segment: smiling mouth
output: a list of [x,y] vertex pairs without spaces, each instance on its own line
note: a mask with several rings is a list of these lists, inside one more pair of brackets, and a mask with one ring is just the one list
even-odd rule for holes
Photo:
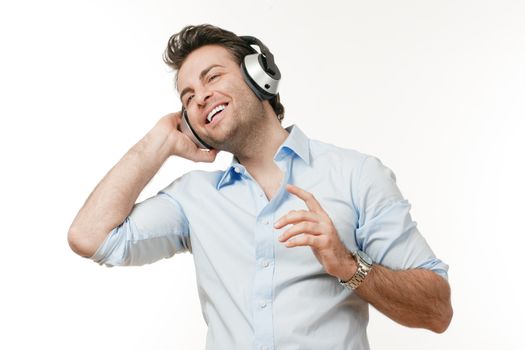
[[208,124],[212,122],[214,118],[226,108],[227,104],[223,104],[216,106],[208,115],[206,119],[206,124]]

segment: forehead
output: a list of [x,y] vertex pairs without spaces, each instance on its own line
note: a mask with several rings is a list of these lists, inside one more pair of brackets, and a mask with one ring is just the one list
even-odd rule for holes
[[226,48],[216,45],[206,45],[195,50],[189,54],[180,68],[177,75],[177,89],[180,91],[188,85],[193,83],[199,80],[199,76],[202,71],[213,65],[220,65],[227,68],[235,67],[239,66],[234,57]]

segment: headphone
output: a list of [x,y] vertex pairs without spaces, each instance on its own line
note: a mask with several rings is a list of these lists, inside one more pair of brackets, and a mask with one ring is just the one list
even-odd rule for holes
[[[267,47],[258,39],[252,36],[240,36],[241,39],[249,45],[259,47],[260,53],[254,50],[256,52],[246,55],[241,63],[241,73],[246,83],[260,100],[269,100],[275,97],[278,93],[278,88],[281,77],[280,71],[275,63],[273,55]],[[212,147],[199,137],[191,125],[188,116],[186,109],[182,107],[182,120],[181,129],[188,137],[202,149],[212,149]]]

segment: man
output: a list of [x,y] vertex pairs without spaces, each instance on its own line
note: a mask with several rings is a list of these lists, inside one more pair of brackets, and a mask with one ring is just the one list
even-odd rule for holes
[[[140,265],[188,251],[193,253],[203,314],[208,325],[207,349],[369,349],[366,331],[369,303],[399,324],[444,332],[451,319],[450,290],[446,279],[448,266],[436,258],[418,231],[409,214],[409,205],[396,187],[394,175],[375,158],[307,138],[296,125],[285,129],[280,124],[284,110],[276,93],[266,100],[243,73],[244,56],[254,53],[251,42],[217,26],[188,26],[170,39],[165,55],[166,62],[177,70],[176,83],[188,122],[196,135],[212,149],[204,151],[193,142],[190,135],[180,131],[185,120],[180,112],[167,115],[115,165],[94,190],[73,222],[68,235],[72,250],[105,265]],[[155,196],[135,205],[138,195],[167,158],[174,155],[201,162],[213,162],[219,150],[234,154],[231,166],[224,171],[192,171],[179,178]],[[258,62],[267,64],[271,54],[267,53]]]

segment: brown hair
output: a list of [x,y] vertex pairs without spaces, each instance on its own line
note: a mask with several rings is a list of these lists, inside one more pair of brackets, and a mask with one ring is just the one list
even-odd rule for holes
[[[206,45],[218,45],[223,47],[231,53],[239,65],[240,65],[244,57],[249,54],[257,52],[253,48],[234,33],[212,25],[206,24],[194,26],[190,25],[185,27],[178,33],[171,36],[169,40],[163,56],[164,62],[173,69],[178,71],[190,53],[199,48]],[[281,103],[279,94],[269,101],[280,123],[284,117],[284,107]]]

